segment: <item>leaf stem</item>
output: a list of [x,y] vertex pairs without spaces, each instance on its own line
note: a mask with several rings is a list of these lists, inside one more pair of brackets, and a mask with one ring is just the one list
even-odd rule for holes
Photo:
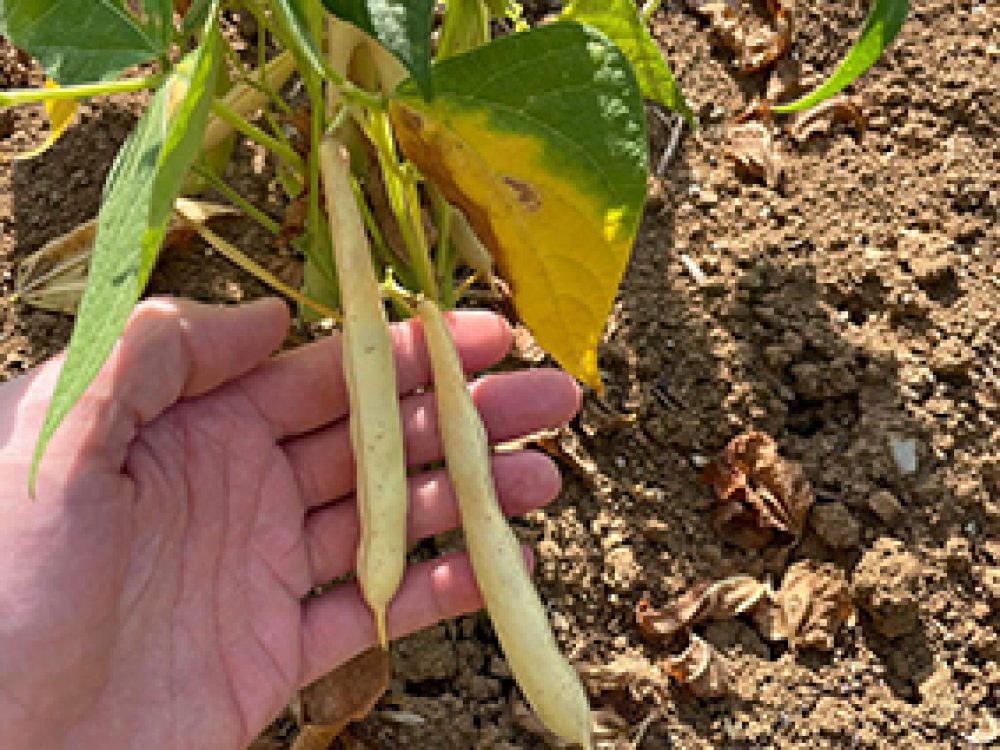
[[305,173],[306,166],[301,157],[287,144],[280,141],[249,122],[220,100],[216,99],[212,104],[212,110],[219,118],[251,140],[271,151],[299,173]]
[[400,263],[398,256],[388,246],[377,224],[361,188],[352,178],[352,187],[359,210],[366,228],[371,236],[375,250],[380,259],[391,271],[394,275],[400,278],[404,285],[410,286],[414,284],[408,269]]
[[149,76],[119,80],[110,82],[94,83],[66,86],[57,88],[35,89],[15,89],[0,92],[0,107],[13,106],[43,101],[69,100],[131,92],[154,88],[160,85],[165,76],[161,72]]
[[262,227],[272,234],[276,235],[280,234],[282,230],[280,225],[263,211],[255,206],[243,197],[211,170],[199,163],[195,163],[192,168],[199,176],[208,181],[213,188],[251,218],[258,222]]
[[214,249],[226,258],[264,283],[302,305],[311,309],[324,318],[329,318],[336,322],[340,321],[341,317],[339,313],[310,298],[283,282],[263,267],[258,264],[233,245],[206,227],[191,223],[196,232]]

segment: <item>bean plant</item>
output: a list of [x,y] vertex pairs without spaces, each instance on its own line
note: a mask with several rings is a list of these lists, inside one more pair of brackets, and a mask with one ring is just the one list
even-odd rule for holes
[[[640,10],[632,0],[578,0],[531,29],[517,3],[503,0],[140,0],[0,0],[0,33],[45,69],[45,88],[0,91],[0,106],[43,102],[52,130],[38,154],[70,126],[78,100],[148,89],[153,95],[107,176],[91,241],[89,271],[62,371],[36,448],[31,484],[50,438],[103,364],[148,281],[171,222],[188,221],[217,250],[297,303],[303,316],[333,319],[341,328],[362,528],[356,573],[385,647],[385,611],[400,582],[405,557],[406,477],[388,321],[419,314],[430,354],[446,460],[454,484],[473,567],[502,648],[529,703],[554,734],[587,748],[591,745],[588,701],[576,673],[558,649],[539,597],[527,576],[515,538],[498,507],[489,466],[489,447],[441,312],[455,306],[476,279],[505,285],[520,318],[555,361],[585,384],[600,389],[596,349],[639,227],[649,168],[645,104],[670,108],[696,128],[697,122],[646,25],[654,3]],[[235,137],[268,150],[288,199],[304,206],[304,219],[290,238],[305,264],[302,288],[290,288],[206,227],[189,195],[210,187],[274,236],[287,230],[224,181]],[[780,115],[817,104],[844,88],[873,64],[898,31],[909,8],[906,0],[875,0],[858,41],[825,83],[801,99],[772,109]],[[222,31],[222,15],[232,9],[256,18],[256,60],[238,54]],[[293,79],[305,103],[303,150],[283,124],[300,111],[288,96]]]

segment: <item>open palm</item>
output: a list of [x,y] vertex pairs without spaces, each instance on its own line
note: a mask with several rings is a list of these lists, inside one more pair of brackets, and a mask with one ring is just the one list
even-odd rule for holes
[[[101,373],[56,434],[43,461],[35,502],[25,493],[31,454],[60,366],[56,360],[0,388],[0,747],[145,748],[238,748],[248,743],[302,686],[376,643],[374,624],[354,581],[339,583],[317,596],[306,597],[315,587],[352,572],[357,544],[354,472],[347,425],[347,398],[337,337],[269,359],[288,331],[285,305],[273,300],[227,309],[157,299],[140,306]],[[507,440],[568,419],[578,407],[578,392],[569,377],[543,369],[483,378],[473,392],[493,440]],[[390,636],[397,636],[482,606],[466,557],[454,555],[411,566],[387,616]],[[418,322],[393,328],[408,464],[418,468],[441,458],[427,362]],[[550,500],[558,492],[559,476],[548,458],[521,451],[493,459],[498,493],[507,512],[523,512]],[[409,536],[413,540],[456,526],[458,514],[445,472],[435,469],[410,475]],[[510,333],[501,320],[484,312],[453,315],[453,333],[467,372],[487,367],[505,355]]]

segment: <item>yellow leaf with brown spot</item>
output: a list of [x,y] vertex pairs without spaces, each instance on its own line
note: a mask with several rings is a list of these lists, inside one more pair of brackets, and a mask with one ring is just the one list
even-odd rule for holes
[[464,213],[495,259],[498,270],[511,287],[515,306],[539,344],[576,378],[599,389],[601,385],[596,351],[637,231],[645,195],[648,160],[643,104],[633,72],[621,51],[602,33],[575,23],[561,22],[499,39],[491,44],[440,62],[433,69],[434,100],[427,102],[412,81],[402,83],[389,107],[401,151]]

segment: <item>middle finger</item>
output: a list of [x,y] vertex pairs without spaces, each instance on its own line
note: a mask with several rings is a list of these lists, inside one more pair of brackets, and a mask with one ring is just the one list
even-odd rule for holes
[[[472,384],[472,397],[482,417],[491,443],[506,441],[559,425],[569,420],[579,408],[580,390],[571,377],[558,370],[539,369],[487,376]],[[284,447],[308,509],[348,496],[355,490],[355,468],[347,421],[343,421],[321,431],[286,442]],[[423,393],[405,398],[399,403],[407,465],[413,467],[442,459],[442,448],[438,429],[435,400],[432,393]]]

